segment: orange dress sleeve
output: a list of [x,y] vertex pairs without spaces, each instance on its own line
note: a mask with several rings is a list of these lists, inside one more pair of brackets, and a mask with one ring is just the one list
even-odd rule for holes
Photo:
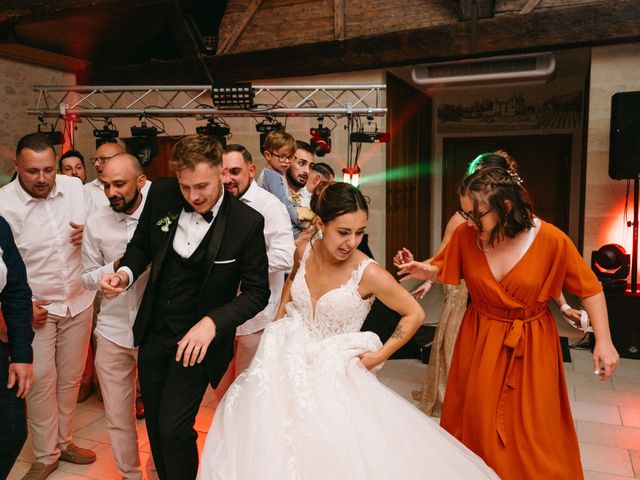
[[437,280],[442,283],[458,285],[463,277],[462,268],[462,260],[463,246],[470,227],[465,224],[460,224],[454,231],[448,243],[440,253],[432,259],[431,263],[440,268]]
[[539,301],[546,301],[550,298],[557,298],[563,289],[579,297],[589,297],[602,291],[602,286],[594,273],[586,263],[568,236],[551,224],[547,224],[550,238],[548,245],[548,253],[552,258],[549,273],[538,298]]

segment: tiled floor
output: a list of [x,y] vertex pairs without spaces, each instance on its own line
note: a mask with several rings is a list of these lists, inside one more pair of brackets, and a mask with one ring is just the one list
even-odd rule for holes
[[[572,350],[573,363],[565,363],[566,381],[579,440],[586,480],[620,480],[640,477],[640,361],[623,359],[613,380],[602,382],[592,373],[593,367],[589,351]],[[78,445],[96,450],[98,460],[93,464],[84,466],[61,462],[57,471],[48,478],[52,480],[69,480],[88,479],[107,480],[118,479],[111,452],[103,408],[94,395],[79,406],[74,422],[75,441]],[[381,381],[404,397],[410,400],[412,391],[420,388],[424,377],[426,366],[415,360],[396,360],[387,362],[378,375]],[[198,447],[202,448],[218,402],[212,391],[208,391],[196,421],[196,429],[199,433]],[[145,479],[157,479],[151,466],[148,441],[144,421],[138,421],[140,458],[145,469]],[[20,479],[34,460],[28,440],[10,476],[10,480]],[[430,320],[437,317],[439,306],[434,294],[425,306]],[[564,331],[568,330],[559,323],[559,327]]]

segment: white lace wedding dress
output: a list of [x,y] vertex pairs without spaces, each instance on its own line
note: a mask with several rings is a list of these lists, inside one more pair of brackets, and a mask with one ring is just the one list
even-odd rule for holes
[[315,302],[311,297],[305,280],[305,264],[311,249],[307,248],[292,286],[292,301],[286,306],[287,316],[266,327],[256,355],[249,368],[237,378],[219,405],[203,451],[199,476],[200,480],[402,480],[447,479],[456,480],[498,478],[483,461],[416,408],[377,380],[376,376],[364,368],[357,357],[364,352],[380,349],[381,342],[375,333],[359,331],[374,299],[362,299],[358,292],[358,284],[370,260],[363,260],[346,284],[328,292]]

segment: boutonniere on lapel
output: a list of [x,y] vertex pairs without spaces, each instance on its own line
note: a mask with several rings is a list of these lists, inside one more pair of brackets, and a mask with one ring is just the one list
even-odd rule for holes
[[174,214],[170,213],[168,215],[160,219],[156,224],[156,225],[160,227],[161,231],[166,233],[169,232],[170,226],[178,217],[178,214]]

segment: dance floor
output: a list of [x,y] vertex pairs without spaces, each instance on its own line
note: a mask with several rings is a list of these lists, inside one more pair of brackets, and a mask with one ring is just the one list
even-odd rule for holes
[[[593,368],[590,351],[586,350],[571,350],[572,362],[564,364],[568,391],[579,440],[586,480],[620,480],[640,477],[640,361],[623,359],[614,378],[602,383],[592,372]],[[78,480],[82,479],[115,480],[119,478],[114,466],[102,403],[94,395],[79,405],[74,422],[74,441],[82,447],[94,449],[99,459],[92,465],[76,465],[61,461],[58,470],[47,478],[54,480]],[[416,360],[393,360],[386,363],[378,375],[381,381],[404,397],[410,400],[412,391],[420,388],[425,374],[426,366]],[[205,396],[195,427],[199,434],[198,445],[201,450],[218,402],[210,389]],[[145,479],[157,479],[150,460],[149,445],[144,421],[138,421],[139,446]],[[29,468],[34,459],[28,440],[18,460],[9,476],[9,480],[19,480]],[[434,294],[423,303],[430,322],[438,318],[439,296]],[[558,321],[561,332],[571,334],[570,344],[575,338],[575,333]]]

